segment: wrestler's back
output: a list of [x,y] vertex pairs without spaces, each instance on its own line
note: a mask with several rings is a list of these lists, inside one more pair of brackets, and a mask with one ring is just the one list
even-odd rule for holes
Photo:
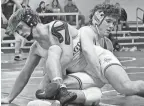
[[[62,38],[63,36],[64,41],[60,43],[59,40],[59,38],[55,35],[53,35],[52,30],[54,24],[54,27],[57,27],[63,24],[61,21],[56,21],[58,22],[54,21],[50,22],[52,23],[46,24],[44,25],[46,26],[40,26],[40,29],[39,34],[43,36],[44,36],[42,40],[38,40],[37,47],[38,51],[37,49],[38,53],[37,51],[38,55],[39,55],[43,57],[45,57],[47,50],[49,50],[49,47],[53,45],[59,45],[59,46],[62,50],[61,63],[63,64],[67,64],[65,63],[66,59],[72,59],[73,57],[73,41],[76,37],[78,34],[78,30],[70,25],[68,23],[67,26],[68,24],[68,29],[58,31],[60,34],[61,32]],[[66,44],[65,39],[66,41],[66,36],[69,36],[70,37],[69,44]],[[65,30],[69,32],[67,33],[70,35],[65,35]],[[66,66],[61,66],[64,67]],[[54,23],[56,22],[56,24]]]

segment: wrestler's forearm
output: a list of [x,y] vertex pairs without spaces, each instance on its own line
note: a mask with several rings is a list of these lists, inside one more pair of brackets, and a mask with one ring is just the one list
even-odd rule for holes
[[60,47],[56,45],[54,45],[50,47],[48,51],[48,57],[46,63],[47,72],[49,76],[51,81],[54,81],[55,78],[62,78],[61,65],[60,60],[62,51]]
[[58,77],[62,78],[61,66],[60,61],[59,59],[54,57],[55,58],[49,57],[46,64],[48,65],[46,65],[48,70],[47,71],[48,75],[51,75],[49,76],[51,80],[53,80]]
[[30,77],[30,75],[26,74],[23,70],[17,78],[11,92],[8,97],[10,103],[18,96],[16,95],[20,95],[19,94],[23,89],[27,83]]

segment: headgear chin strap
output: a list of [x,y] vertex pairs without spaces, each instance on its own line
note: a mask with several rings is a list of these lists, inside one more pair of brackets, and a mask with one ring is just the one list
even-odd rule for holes
[[36,14],[29,8],[27,9],[26,7],[24,14],[22,16],[22,21],[28,25],[31,29],[30,35],[26,38],[28,41],[32,40],[33,38],[33,32],[32,32],[34,25],[35,27],[38,23],[39,22],[40,22]]
[[101,25],[104,20],[106,16],[106,15],[103,14],[104,16],[100,16],[103,15],[101,14],[98,12],[99,13],[95,13],[92,19],[93,19],[93,24],[99,26]]
[[[93,24],[96,29],[98,34],[100,35],[100,32],[98,28],[102,23],[106,17],[106,14],[104,17],[100,19],[100,17],[94,16],[93,17]],[[95,18],[94,19],[94,17],[95,17]]]
[[33,38],[33,31],[32,33],[33,28],[32,26],[30,34],[26,39],[29,41],[31,41]]

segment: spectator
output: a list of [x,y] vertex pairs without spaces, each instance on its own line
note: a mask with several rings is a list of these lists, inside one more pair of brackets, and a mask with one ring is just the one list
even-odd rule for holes
[[15,3],[17,8],[21,8],[21,5],[16,1],[18,0],[2,0],[1,4],[2,12],[2,18],[3,22],[2,20],[3,24],[2,22],[2,28],[4,23],[4,27],[5,29],[6,27],[5,23],[6,25],[7,23],[7,22],[12,14],[13,14],[14,10],[14,4],[15,6]]
[[[9,20],[9,19],[11,16],[17,9],[22,8],[22,4],[26,5],[27,6],[29,2],[29,0],[18,0],[20,1],[16,0],[2,0],[2,19],[3,17],[7,20],[5,21]],[[15,32],[10,34],[13,35],[15,39],[15,54],[14,60],[19,61],[25,59],[27,58],[23,58],[22,54],[21,56],[22,52],[22,48],[24,47],[25,43],[25,39],[19,35]],[[4,33],[2,33],[2,37],[1,39],[2,41],[4,37],[7,37],[7,34],[4,34],[7,32],[5,31],[6,27],[8,31],[9,28],[7,27],[7,23],[4,23],[5,19],[3,22],[2,20],[2,32],[6,32]],[[12,43],[9,45],[13,46],[12,45],[14,46]],[[5,24],[4,28],[3,25],[3,24]]]
[[[52,8],[50,4],[47,4],[45,8],[45,10],[46,8],[45,13],[53,13]],[[45,19],[45,24],[50,22],[54,20],[54,16],[46,16]]]
[[128,27],[127,22],[127,14],[124,8],[121,7],[119,3],[117,3],[114,5],[118,8],[119,8],[121,16],[120,17],[118,21],[118,24],[121,25],[121,28],[119,29],[123,28],[123,26]]
[[[45,13],[45,2],[43,1],[41,1],[38,8],[35,10],[39,13]],[[45,16],[40,16],[41,22],[44,23],[45,19],[44,20]]]
[[58,0],[53,0],[52,3],[52,8],[53,12],[57,13],[62,12],[62,9]]
[[[85,24],[85,18],[82,14],[81,16],[81,13],[77,7],[78,6],[74,5],[75,4],[71,1],[73,0],[68,0],[68,3],[67,4],[64,8],[65,12],[71,12],[69,13],[75,12],[79,12],[79,14],[80,14],[78,18],[79,18],[79,23],[80,23],[79,27],[80,27]],[[66,20],[70,23],[68,24],[73,24],[71,25],[75,24],[76,16],[66,16]]]
[[[58,0],[53,0],[51,5],[52,7],[53,14],[54,13],[58,13],[62,12],[62,9]],[[55,16],[54,19],[58,19],[59,20],[63,18],[59,16]]]

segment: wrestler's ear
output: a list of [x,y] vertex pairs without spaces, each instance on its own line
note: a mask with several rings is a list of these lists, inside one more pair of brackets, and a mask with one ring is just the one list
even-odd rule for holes
[[99,10],[95,12],[92,18],[93,22],[94,23],[98,25],[99,25],[104,18],[104,12],[100,10]]

